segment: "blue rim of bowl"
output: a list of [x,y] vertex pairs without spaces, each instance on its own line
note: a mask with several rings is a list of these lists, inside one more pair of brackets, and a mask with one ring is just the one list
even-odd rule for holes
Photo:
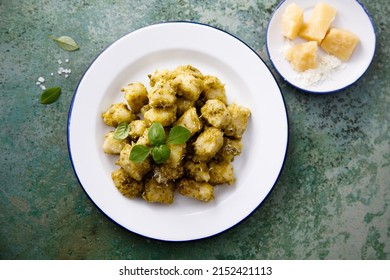
[[[273,73],[261,57],[246,43],[234,35],[217,27],[202,23],[189,21],[166,21],[142,27],[121,36],[101,51],[89,65],[82,75],[78,83],[73,95],[68,113],[67,130],[67,140],[68,152],[72,167],[78,181],[84,192],[92,203],[94,204],[96,208],[115,224],[119,226],[127,231],[140,236],[151,239],[168,242],[190,242],[204,239],[219,235],[237,226],[255,212],[263,203],[267,199],[274,188],[280,177],[285,164],[289,145],[289,118],[285,100],[280,87]],[[194,24],[215,29],[228,35],[236,39],[243,44],[259,58],[267,68],[274,80],[279,90],[283,103],[286,116],[287,131],[286,132],[286,144],[284,158],[278,174],[272,186],[267,194],[252,211],[236,223],[225,229],[215,233],[200,238],[176,240],[167,240],[151,237],[131,230],[119,223],[113,218],[106,213],[99,207],[88,193],[82,184],[74,164],[71,150],[70,135],[70,128],[73,108],[78,89],[84,77],[94,63],[105,51],[122,38],[134,32],[136,32],[149,27],[168,24],[174,24],[177,23]]]
[[272,65],[275,70],[283,80],[292,86],[298,89],[308,93],[320,95],[324,95],[336,93],[340,92],[349,87],[358,81],[367,72],[375,55],[376,47],[376,30],[373,19],[367,9],[359,0],[355,0],[356,3],[360,5],[363,10],[366,14],[370,21],[374,32],[375,38],[374,51],[370,62],[367,67],[358,78],[354,81],[343,87],[334,90],[328,91],[312,91],[296,85],[293,83],[287,80],[280,72],[276,66],[271,58],[268,42],[268,37],[269,27],[272,20],[275,14],[281,6],[286,0],[282,0],[278,5],[273,12],[271,16],[267,26],[266,37],[266,48],[268,56],[269,59]]

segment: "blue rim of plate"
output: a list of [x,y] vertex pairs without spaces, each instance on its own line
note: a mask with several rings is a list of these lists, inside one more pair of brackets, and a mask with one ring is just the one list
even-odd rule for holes
[[[67,139],[68,153],[73,170],[78,181],[84,192],[92,203],[94,204],[96,208],[115,224],[127,231],[140,236],[150,239],[174,243],[177,242],[191,242],[206,239],[215,236],[217,236],[237,226],[254,213],[265,201],[273,190],[280,177],[286,162],[289,144],[289,117],[285,100],[280,87],[274,75],[268,66],[256,51],[253,49],[245,42],[236,36],[228,32],[217,27],[202,23],[189,21],[167,21],[145,26],[125,34],[114,41],[102,50],[91,62],[82,75],[74,92],[68,112],[67,131]],[[244,45],[256,55],[262,62],[273,78],[279,90],[283,103],[286,119],[286,145],[284,151],[284,157],[277,176],[268,193],[251,212],[236,223],[225,229],[213,234],[199,238],[184,240],[166,240],[145,235],[131,230],[118,222],[108,214],[101,209],[87,192],[82,183],[76,170],[72,156],[70,138],[70,127],[72,116],[72,112],[76,96],[81,82],[88,71],[99,57],[114,44],[122,38],[134,32],[137,32],[145,28],[153,26],[168,24],[173,24],[175,23],[180,23],[200,25],[211,28],[224,33],[234,38]]]
[[311,94],[324,95],[330,94],[337,93],[351,86],[355,83],[362,78],[369,68],[373,59],[375,54],[376,44],[376,30],[374,22],[370,14],[365,6],[358,0],[353,0],[360,5],[362,9],[366,14],[368,18],[371,23],[375,36],[374,51],[372,56],[370,62],[367,67],[357,79],[343,87],[334,90],[328,91],[312,91],[305,88],[297,85],[293,83],[288,80],[282,75],[272,59],[270,53],[268,41],[268,34],[270,25],[273,17],[278,10],[287,0],[282,0],[277,6],[272,13],[269,21],[267,26],[266,35],[266,48],[269,59],[273,67],[278,74],[282,77],[285,82],[298,89]]

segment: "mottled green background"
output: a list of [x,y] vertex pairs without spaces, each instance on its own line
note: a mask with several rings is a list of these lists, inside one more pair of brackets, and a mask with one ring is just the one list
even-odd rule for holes
[[[336,94],[321,96],[303,93],[287,84],[276,75],[284,96],[289,116],[290,140],[286,162],[279,181],[268,198],[251,216],[229,231],[207,239],[190,242],[170,243],[148,239],[129,232],[113,223],[93,205],[81,188],[72,169],[68,153],[66,136],[68,111],[74,91],[83,73],[98,54],[114,41],[129,32],[154,23],[177,20],[195,21],[216,26],[235,35],[247,43],[270,65],[265,48],[265,36],[267,24],[279,0],[200,1],[194,0],[147,1],[103,0],[92,1],[0,0],[0,142],[1,146],[0,155],[0,258],[5,259],[390,259],[390,142],[389,127],[390,77],[389,22],[390,6],[387,0],[361,0],[372,16],[377,34],[377,48],[373,63],[363,77],[352,86]],[[44,106],[39,103],[40,89],[35,84],[39,76],[47,77],[46,86],[61,85],[63,92],[59,100],[52,105]],[[70,35],[82,46],[79,51],[71,53],[61,50],[48,39],[49,35]],[[64,60],[68,58],[69,62],[62,65],[73,70],[68,78],[56,74],[59,59]]]

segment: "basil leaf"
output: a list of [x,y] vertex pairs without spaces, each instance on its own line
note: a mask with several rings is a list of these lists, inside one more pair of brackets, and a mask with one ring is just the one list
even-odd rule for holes
[[79,48],[78,44],[76,43],[74,39],[68,36],[61,36],[57,38],[51,37],[49,37],[53,40],[54,40],[57,45],[64,50],[72,52],[70,51],[73,51],[78,50]]
[[189,130],[183,126],[175,126],[170,130],[167,141],[168,144],[182,144],[188,141],[191,135],[190,130]]
[[150,126],[148,133],[149,143],[153,146],[155,146],[163,144],[165,140],[165,132],[163,127],[160,123],[156,122]]
[[126,122],[121,122],[116,128],[113,137],[114,139],[121,140],[126,139],[129,133],[130,129],[130,125]]
[[143,162],[148,156],[150,153],[152,149],[151,147],[147,147],[143,145],[135,145],[131,150],[129,159],[134,162],[139,163]]
[[158,145],[160,146],[155,146],[152,151],[152,156],[154,160],[157,164],[159,164],[163,163],[169,159],[170,155],[170,150],[168,146],[166,145]]
[[52,87],[54,88],[49,88],[47,89],[41,94],[40,99],[40,103],[43,104],[50,104],[56,101],[59,97],[61,93],[61,88],[59,87]]

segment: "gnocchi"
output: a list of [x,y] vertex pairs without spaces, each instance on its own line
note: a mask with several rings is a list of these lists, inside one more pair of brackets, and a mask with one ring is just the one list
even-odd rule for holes
[[[173,70],[159,69],[148,75],[149,81],[148,86],[138,82],[131,83],[121,89],[124,98],[124,102],[112,105],[107,111],[102,113],[102,121],[112,129],[105,135],[102,147],[103,152],[110,155],[119,157],[115,164],[120,168],[110,173],[114,184],[120,193],[129,198],[142,198],[146,201],[153,203],[172,204],[176,193],[194,199],[205,202],[214,201],[214,190],[217,185],[225,184],[230,185],[236,180],[232,163],[235,157],[240,155],[242,151],[242,138],[247,126],[251,113],[249,109],[234,103],[228,104],[224,85],[216,76],[204,75],[196,68],[190,65],[182,65]],[[169,152],[165,162],[156,163],[151,155],[147,155],[142,162],[133,161],[130,156],[134,146],[142,145],[145,151],[151,151],[153,142],[149,137],[155,123],[161,125],[162,134],[168,138],[169,130],[176,126],[182,126],[188,130],[189,140],[185,143],[166,143]],[[128,130],[121,130],[121,137],[116,137],[117,129],[121,127],[124,122]]]

